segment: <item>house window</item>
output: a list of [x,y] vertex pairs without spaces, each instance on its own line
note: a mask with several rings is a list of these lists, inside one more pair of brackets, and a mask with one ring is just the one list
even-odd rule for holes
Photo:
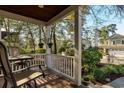
[[108,46],[108,41],[106,43]]
[[113,45],[115,45],[115,41],[113,41]]
[[120,44],[120,40],[116,40],[116,44]]
[[122,44],[124,44],[124,40],[122,40]]

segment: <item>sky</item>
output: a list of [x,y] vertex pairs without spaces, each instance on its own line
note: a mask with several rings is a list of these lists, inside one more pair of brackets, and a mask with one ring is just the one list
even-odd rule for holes
[[[103,10],[99,12],[97,11],[101,10],[101,6],[95,6],[97,5],[93,6],[92,7],[94,11],[92,11],[94,12],[90,11],[91,14],[87,15],[86,20],[86,27],[93,27],[94,30],[95,28],[99,29],[104,26],[106,26],[110,24],[116,24],[116,29],[117,27],[116,33],[124,35],[124,29],[123,31],[124,27],[124,15],[123,17],[118,15],[116,15],[116,14],[113,10],[114,9],[110,7],[112,6],[107,6],[111,9],[109,12],[108,9],[103,9]],[[96,22],[96,19],[100,20],[102,20],[97,22]],[[96,15],[96,18],[93,16],[93,14]]]
[[124,20],[123,18],[122,22],[118,23],[117,26],[117,31],[116,32],[120,34],[124,35]]

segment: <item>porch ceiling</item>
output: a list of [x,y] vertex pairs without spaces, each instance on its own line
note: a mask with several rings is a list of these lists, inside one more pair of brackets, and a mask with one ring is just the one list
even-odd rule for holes
[[12,13],[20,15],[26,17],[34,19],[45,22],[47,22],[63,11],[69,7],[69,5],[44,5],[43,8],[41,8],[37,5],[1,5],[0,8],[0,10],[2,10]]

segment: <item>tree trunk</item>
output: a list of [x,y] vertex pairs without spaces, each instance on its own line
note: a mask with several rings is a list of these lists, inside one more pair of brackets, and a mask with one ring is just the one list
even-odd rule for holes
[[[10,33],[10,20],[8,18],[4,18],[4,26],[6,31]],[[8,46],[11,46],[11,40],[12,38],[9,34],[8,39],[10,39],[6,42],[8,42]]]
[[54,50],[54,54],[57,54],[57,50],[56,39],[56,35],[54,30],[53,34],[53,38]]
[[33,36],[33,34],[29,25],[29,23],[27,23],[27,28],[28,26],[29,33],[31,36],[31,38],[33,46],[33,52],[35,52],[35,40]]

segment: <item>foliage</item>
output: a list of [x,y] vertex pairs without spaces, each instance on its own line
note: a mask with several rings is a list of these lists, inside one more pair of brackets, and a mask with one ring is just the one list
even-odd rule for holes
[[61,53],[65,51],[66,50],[64,46],[61,46],[58,50],[59,53]]
[[66,49],[66,55],[70,56],[74,56],[74,49],[72,48],[68,48],[70,49]]
[[106,26],[104,26],[96,31],[100,32],[99,33],[100,41],[101,43],[105,43],[103,42],[109,37],[110,33],[113,34],[115,34],[116,29],[117,31],[116,24],[110,24]]
[[119,73],[115,66],[113,65],[107,65],[103,68],[101,69],[105,69],[107,74],[109,75],[112,74],[118,74]]
[[97,68],[94,73],[94,76],[96,80],[105,80],[105,78],[110,78],[112,74],[117,75],[124,75],[124,65],[106,65],[100,68]]
[[42,48],[38,48],[37,50],[36,48],[36,53],[46,53],[46,49]]
[[[107,65],[103,67],[98,70],[98,68],[96,72],[95,70],[95,76],[98,81],[98,79],[101,80],[105,80],[106,77],[109,77],[107,78],[111,77],[112,74],[116,74],[114,75],[119,74],[118,70],[116,69],[114,65]],[[100,75],[99,77],[98,72],[101,72],[99,73]]]
[[[29,48],[29,49],[22,48],[21,50],[21,54],[30,54],[31,53],[32,55],[32,52],[33,54],[32,49]],[[46,51],[46,50],[42,48],[37,48],[39,49],[36,49],[35,53],[45,53]]]
[[44,43],[40,43],[38,44],[39,48],[43,48]]
[[47,44],[49,48],[52,48],[53,43],[49,43]]
[[94,80],[94,75],[90,74],[83,77],[84,82],[85,81]]
[[117,65],[119,66],[115,66],[115,67],[118,71],[118,73],[124,75],[124,65]]
[[9,46],[13,45],[12,44],[12,42],[15,47],[17,44],[21,47],[20,48],[25,48],[26,50],[23,51],[23,49],[22,50],[23,53],[25,51],[30,52],[26,49],[27,47],[29,50],[32,49],[31,51],[34,51],[35,53],[36,46],[35,48],[37,42],[36,41],[37,37],[39,37],[39,33],[37,33],[39,29],[37,28],[39,28],[38,25],[33,24],[31,23],[20,21],[7,18],[1,17],[0,18],[0,30],[1,28],[3,29],[9,33],[9,35],[3,39],[7,42],[8,47]]
[[[54,48],[53,48],[55,53],[59,52],[60,53],[65,52],[67,47],[66,46],[68,45],[64,45],[65,41],[71,40],[72,41],[73,40],[74,28],[75,30],[74,25],[75,27],[74,22],[75,18],[73,17],[75,16],[74,12],[70,12],[72,13],[61,20],[54,24],[52,25],[54,25],[52,31],[53,35],[52,36],[53,38],[53,42]],[[61,42],[64,43],[60,46],[62,47],[59,47]]]
[[[82,61],[82,67],[84,71],[86,74],[87,75],[89,75],[94,76],[94,72],[96,68],[96,66],[100,61],[101,57],[102,59],[102,55],[99,51],[98,48],[93,48],[91,47],[87,49],[82,52],[82,58],[83,56]],[[92,79],[93,79],[93,78],[92,77]]]
[[21,54],[27,54],[31,53],[31,49],[27,48],[29,49],[21,48],[20,53]]
[[[82,61],[84,69],[88,68],[86,69],[90,70],[87,72],[91,71],[91,72],[96,68],[96,64],[98,64],[99,63],[101,58],[102,58],[102,54],[99,52],[97,48],[93,48],[91,47],[87,49],[82,52],[82,58],[83,56]],[[86,65],[87,65],[87,66],[86,67]]]
[[[88,7],[84,9],[87,11],[86,15],[84,11],[84,16],[85,14],[84,19],[86,20],[83,20],[84,24],[82,26],[83,30],[82,28],[82,34],[84,38],[85,36],[85,39],[93,41],[93,40],[95,41],[95,45],[99,45],[98,44],[97,40],[98,42],[97,36],[98,38],[98,32],[99,34],[100,32],[100,42],[103,43],[104,43],[104,41],[111,32],[112,35],[114,31],[115,33],[116,29],[116,25],[115,22],[119,22],[119,18],[121,21],[123,16],[124,18],[124,6],[106,6],[108,5],[103,6],[99,6],[89,5],[91,6],[86,6]],[[96,31],[93,30],[98,30],[97,33],[95,33]],[[83,11],[81,16],[83,17]],[[110,25],[105,25],[109,23],[110,23]],[[90,19],[90,23],[89,25],[89,21]],[[83,8],[85,7],[83,6],[82,6]]]
[[67,55],[72,56],[74,55],[74,49],[72,47],[73,45],[71,40],[64,40],[58,50],[59,53],[65,52]]
[[94,75],[95,79],[100,80],[105,80],[106,74],[103,70],[96,68],[98,69],[95,69]]

